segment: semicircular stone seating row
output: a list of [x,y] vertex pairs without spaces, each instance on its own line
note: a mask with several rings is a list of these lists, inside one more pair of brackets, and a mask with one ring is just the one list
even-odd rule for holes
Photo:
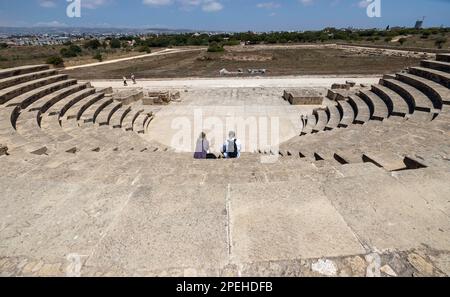
[[392,75],[385,75],[378,84],[373,85],[369,88],[363,88],[356,92],[334,92],[330,90],[328,96],[331,101],[326,107],[314,110],[313,114],[308,116],[306,124],[301,133],[303,135],[341,128],[345,128],[353,124],[362,125],[366,124],[370,121],[382,121],[392,117],[412,121],[425,122],[434,120],[446,105],[450,105],[450,54],[438,54],[435,60],[422,60],[419,67],[411,67],[405,71]]
[[138,135],[145,134],[154,117],[153,111],[137,103],[126,105],[116,101],[103,90],[96,90],[88,83],[79,83],[75,80],[50,68],[49,65],[32,65],[0,70],[0,143],[7,146],[9,153],[19,152],[32,153],[40,155],[60,151],[71,153],[86,150],[90,151],[113,150],[168,151],[167,147],[154,143],[150,143]]

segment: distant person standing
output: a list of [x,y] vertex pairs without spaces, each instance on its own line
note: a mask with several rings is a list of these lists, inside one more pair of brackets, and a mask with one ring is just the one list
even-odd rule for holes
[[229,133],[229,137],[223,146],[222,151],[223,154],[225,158],[230,159],[240,158],[241,152],[241,143],[237,138],[236,140],[236,135],[234,131],[230,131]]
[[124,75],[123,80],[123,84],[124,86],[128,86],[127,79]]
[[209,142],[206,137],[206,133],[202,132],[199,137],[196,144],[196,148],[194,156],[194,159],[207,159],[209,148]]
[[134,85],[135,83],[136,85],[136,79],[134,74],[131,74],[131,79]]

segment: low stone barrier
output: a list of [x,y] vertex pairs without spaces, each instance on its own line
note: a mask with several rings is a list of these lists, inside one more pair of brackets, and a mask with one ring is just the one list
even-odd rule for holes
[[288,101],[291,105],[322,105],[324,97],[319,92],[315,90],[305,89],[300,89],[298,90],[285,90],[283,96],[284,99]]
[[112,95],[113,99],[117,101],[122,103],[124,105],[128,105],[132,103],[140,100],[144,98],[144,94],[142,90],[128,90],[124,91],[119,91],[119,92]]

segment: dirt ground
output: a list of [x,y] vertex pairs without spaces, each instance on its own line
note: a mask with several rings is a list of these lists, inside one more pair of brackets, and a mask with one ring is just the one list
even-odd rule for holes
[[[34,46],[12,47],[4,49],[0,49],[0,68],[7,68],[25,65],[42,64],[46,63],[47,58],[51,56],[59,56],[61,48],[67,48],[67,46],[57,45],[52,46]],[[64,58],[64,65],[67,67],[90,63],[99,62],[92,57],[97,51],[83,49],[83,55],[71,58]],[[122,58],[135,56],[145,54],[140,52],[136,51],[122,49],[118,50],[114,49],[109,49],[106,51],[102,51],[103,60],[105,61]],[[161,50],[158,48],[154,48],[151,50],[156,51]]]
[[248,76],[247,69],[260,68],[268,69],[266,76],[306,75],[330,75],[361,74],[365,75],[390,73],[401,70],[406,67],[418,64],[419,58],[379,55],[368,55],[360,54],[343,49],[324,47],[285,47],[238,47],[228,48],[224,53],[207,53],[206,51],[181,53],[164,56],[141,59],[75,70],[66,72],[75,78],[84,79],[121,79],[124,75],[129,76],[132,72],[139,78],[172,78],[195,77],[218,77],[221,69],[225,68],[229,71],[236,71],[241,68],[244,72],[243,76]]

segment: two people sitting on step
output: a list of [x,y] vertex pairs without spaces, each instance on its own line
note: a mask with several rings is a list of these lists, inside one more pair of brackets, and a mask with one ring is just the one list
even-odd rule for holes
[[[240,158],[241,152],[241,143],[236,137],[236,133],[230,130],[228,138],[225,142],[222,147],[221,152],[226,159],[233,159]],[[195,159],[208,159],[210,155],[209,152],[209,142],[206,137],[206,133],[202,132],[196,144],[196,148],[194,156]]]

